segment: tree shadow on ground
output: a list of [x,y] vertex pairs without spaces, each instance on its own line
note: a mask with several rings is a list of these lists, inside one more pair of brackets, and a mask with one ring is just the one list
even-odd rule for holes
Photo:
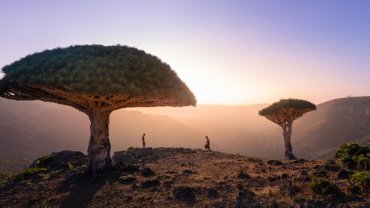
[[116,177],[114,173],[103,173],[93,176],[89,174],[83,173],[78,173],[80,174],[73,175],[64,181],[59,190],[59,191],[64,192],[69,192],[69,194],[61,203],[61,207],[87,207],[91,202],[96,194],[105,184],[113,181]]

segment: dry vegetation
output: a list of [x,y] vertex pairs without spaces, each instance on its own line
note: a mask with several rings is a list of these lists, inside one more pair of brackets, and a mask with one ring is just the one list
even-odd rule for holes
[[[86,157],[78,153],[71,153],[56,155],[54,160],[47,157],[35,162],[33,166],[35,173],[16,180],[2,187],[0,191],[0,207],[6,207],[16,206],[21,207],[98,207],[366,207],[370,206],[369,195],[362,193],[353,193],[347,179],[340,166],[334,162],[325,160],[309,161],[302,160],[284,161],[272,160],[266,161],[250,157],[182,148],[163,148],[147,149],[131,148],[126,151],[115,153],[115,168],[112,172],[99,174],[94,177],[83,174],[86,167]],[[327,180],[336,186],[339,192],[331,192],[324,188],[326,192],[315,193],[311,186],[318,178]],[[41,167],[46,167],[47,171],[40,171]],[[320,186],[315,186],[316,190],[320,190]]]

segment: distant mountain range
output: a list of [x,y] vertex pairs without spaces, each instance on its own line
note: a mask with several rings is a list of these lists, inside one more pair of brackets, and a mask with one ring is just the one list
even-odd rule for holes
[[[110,137],[113,151],[124,150],[131,146],[140,148],[142,132],[147,134],[147,145],[154,147],[179,147],[204,148],[205,138],[207,134],[211,140],[211,148],[223,152],[268,158],[281,158],[283,154],[283,144],[282,133],[279,126],[258,115],[258,111],[267,105],[223,106],[210,106],[203,105],[196,107],[171,108],[167,107],[155,108],[136,108],[116,111],[111,115],[110,126]],[[67,149],[86,152],[89,136],[89,121],[87,116],[72,108],[60,105],[35,101],[31,102],[0,99],[0,161],[5,159],[16,160],[22,158],[32,159],[51,152]],[[294,123],[292,140],[293,144],[293,152],[299,157],[312,159],[317,158],[327,159],[332,157],[336,147],[342,142],[357,141],[364,144],[370,142],[370,97],[348,97],[329,101],[318,105],[318,110],[308,113]]]

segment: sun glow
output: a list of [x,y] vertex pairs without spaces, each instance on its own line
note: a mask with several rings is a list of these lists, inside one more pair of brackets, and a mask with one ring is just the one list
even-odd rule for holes
[[[367,7],[360,4],[346,2],[341,4],[317,4],[310,2],[295,2],[290,5],[273,2],[267,5],[259,1],[212,2],[212,7],[208,1],[194,3],[190,1],[165,1],[166,3],[148,3],[144,5],[138,2],[111,2],[107,4],[94,4],[63,2],[40,5],[34,4],[1,3],[0,24],[4,29],[0,36],[6,41],[0,42],[0,48],[7,51],[1,54],[0,67],[7,65],[28,54],[58,47],[67,47],[71,45],[91,44],[114,45],[120,44],[139,48],[158,57],[171,66],[195,95],[199,104],[225,104],[236,105],[274,102],[282,98],[301,98],[317,103],[340,97],[369,95],[368,80],[370,74],[368,57],[369,51],[369,27],[364,27],[363,20],[369,19]],[[356,13],[345,12],[350,6]],[[132,8],[127,12],[122,12],[122,8]],[[29,22],[38,23],[31,26]],[[55,22],[63,23],[55,26]]]

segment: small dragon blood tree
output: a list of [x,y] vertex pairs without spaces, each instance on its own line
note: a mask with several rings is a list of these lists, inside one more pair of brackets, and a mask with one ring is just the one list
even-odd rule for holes
[[274,103],[258,112],[260,115],[266,117],[266,118],[282,127],[283,131],[284,140],[285,146],[285,157],[288,159],[296,159],[292,151],[291,138],[293,121],[299,118],[309,111],[316,110],[316,105],[310,102],[304,100],[294,99],[283,99],[278,102]]
[[130,107],[179,106],[196,105],[196,100],[193,94],[170,67],[154,56],[132,47],[122,46],[81,45],[64,48],[59,48],[29,55],[7,66],[2,69],[5,74],[4,78],[0,80],[0,97],[16,100],[38,100],[70,106],[84,113],[89,117],[91,124],[90,128],[91,134],[88,149],[88,172],[95,172],[109,169],[112,165],[110,154],[111,148],[109,138],[109,115],[115,110]]

